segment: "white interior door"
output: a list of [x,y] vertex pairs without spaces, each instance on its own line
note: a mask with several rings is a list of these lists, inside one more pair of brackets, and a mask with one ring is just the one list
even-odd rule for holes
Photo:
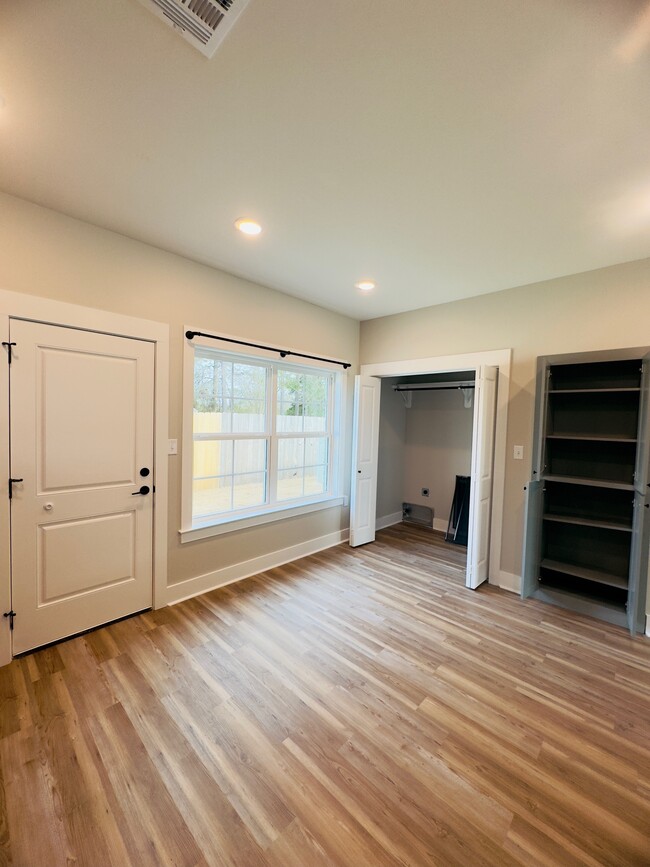
[[150,342],[12,319],[10,340],[14,343],[10,377],[11,429],[11,478],[22,480],[12,484],[11,517],[12,541],[12,607],[14,612],[13,653],[19,653],[152,606],[152,574],[154,347]]
[[475,588],[488,579],[490,526],[493,480],[494,446],[498,368],[491,366],[481,366],[477,371],[476,379],[472,447],[472,461],[466,579],[466,587]]
[[353,457],[350,514],[350,546],[357,546],[373,541],[375,537],[379,430],[381,384],[380,378],[366,376],[355,376],[353,436]]

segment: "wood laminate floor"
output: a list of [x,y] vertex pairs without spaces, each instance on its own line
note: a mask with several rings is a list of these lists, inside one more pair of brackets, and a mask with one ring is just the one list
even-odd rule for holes
[[254,867],[345,867],[533,865],[650,865],[650,642],[614,627],[488,587],[471,593],[460,582],[465,553],[422,531],[400,526],[380,532],[376,543],[356,550],[341,546],[167,609],[141,615],[17,660],[0,671],[0,862],[28,867],[160,865]]

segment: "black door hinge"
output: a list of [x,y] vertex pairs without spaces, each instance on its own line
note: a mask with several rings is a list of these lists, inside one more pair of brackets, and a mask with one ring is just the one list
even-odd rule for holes
[[13,609],[8,612],[5,612],[3,615],[4,618],[9,618],[10,628],[12,632],[14,628],[14,620],[16,616],[16,612]]
[[13,484],[15,483],[19,483],[24,481],[24,479],[20,478],[10,478],[9,481],[9,498],[11,501],[13,494]]
[[2,342],[2,347],[7,347],[8,363],[11,364],[12,362],[12,347],[17,345],[16,344],[15,342]]

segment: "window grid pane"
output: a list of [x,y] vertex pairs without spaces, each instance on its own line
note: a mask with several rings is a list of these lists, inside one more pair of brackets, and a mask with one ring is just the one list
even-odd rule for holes
[[295,438],[279,438],[278,448],[277,497],[278,501],[314,496],[326,492],[328,484],[329,452],[329,437],[317,437]]
[[277,408],[276,429],[278,433],[315,432],[327,432],[329,422],[327,413],[330,376],[326,374],[312,374],[279,369],[277,376]]
[[195,359],[194,380],[194,420],[193,429],[195,433],[265,433],[267,427],[266,410],[267,376],[268,366],[228,361],[197,355]]
[[266,504],[268,495],[268,460],[269,444],[267,439],[245,440],[200,441],[194,443],[193,517],[203,517]]

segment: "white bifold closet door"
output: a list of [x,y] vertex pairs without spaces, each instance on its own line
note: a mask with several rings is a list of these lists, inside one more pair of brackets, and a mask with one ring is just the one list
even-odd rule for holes
[[353,454],[350,514],[350,546],[358,546],[375,540],[379,429],[381,384],[380,378],[360,375],[355,377],[353,437]]
[[494,434],[495,430],[498,369],[492,366],[482,366],[476,371],[472,445],[472,458],[466,587],[475,588],[488,579],[494,456]]

